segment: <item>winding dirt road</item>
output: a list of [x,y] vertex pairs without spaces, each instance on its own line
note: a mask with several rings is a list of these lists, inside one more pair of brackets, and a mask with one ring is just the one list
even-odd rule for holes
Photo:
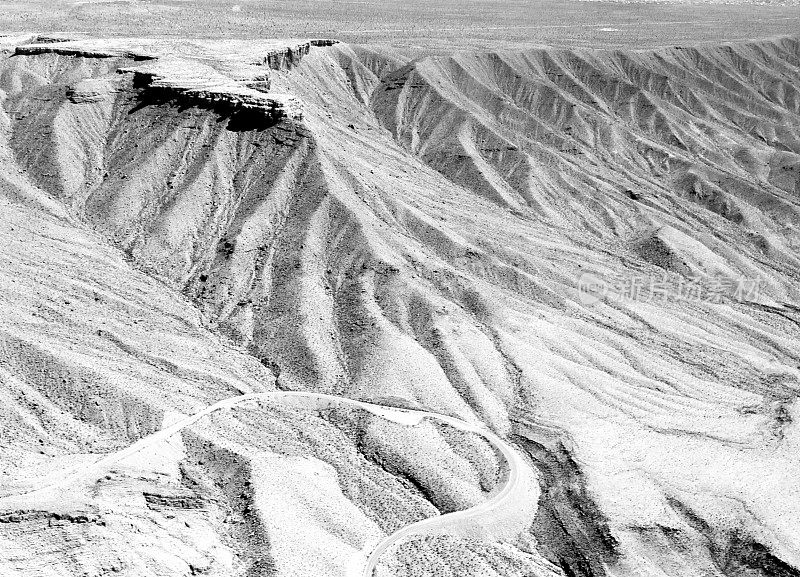
[[326,394],[303,392],[276,391],[261,393],[248,393],[220,401],[193,415],[182,419],[148,436],[117,452],[109,454],[91,464],[64,476],[56,482],[19,494],[0,498],[0,510],[8,507],[34,506],[39,498],[73,484],[98,478],[105,474],[110,466],[153,445],[166,440],[205,417],[222,410],[229,409],[251,402],[265,401],[277,401],[284,405],[317,410],[346,406],[359,408],[382,418],[407,426],[414,426],[426,419],[442,422],[456,429],[482,436],[504,457],[507,474],[504,484],[490,499],[472,508],[426,519],[407,526],[384,538],[368,554],[363,551],[358,560],[348,571],[348,577],[372,577],[382,554],[390,548],[417,537],[438,534],[468,535],[477,537],[496,538],[510,536],[519,530],[512,518],[519,515],[520,504],[526,500],[528,488],[525,462],[515,450],[498,436],[484,428],[444,414],[385,406]]

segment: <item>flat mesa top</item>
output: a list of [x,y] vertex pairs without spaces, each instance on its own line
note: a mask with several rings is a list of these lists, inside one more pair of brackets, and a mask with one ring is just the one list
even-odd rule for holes
[[302,113],[300,104],[289,95],[274,93],[269,90],[269,76],[272,70],[287,66],[287,62],[296,62],[314,46],[334,44],[334,40],[293,38],[261,40],[211,39],[206,40],[196,39],[101,38],[71,39],[62,35],[10,35],[0,36],[0,49],[23,55],[30,55],[50,53],[105,58],[126,58],[133,62],[120,70],[145,77],[149,87],[170,89],[186,95],[208,100],[222,100],[234,103],[237,107],[258,108],[268,111],[279,111],[282,116],[299,117]]
[[254,39],[190,38],[186,39],[150,37],[146,38],[137,37],[81,38],[75,35],[15,34],[11,33],[0,37],[0,46],[21,46],[32,50],[53,51],[113,56],[137,56],[141,58],[181,58],[219,62],[235,62],[262,63],[267,56],[291,49],[300,49],[305,45],[319,40],[306,38]]
[[0,30],[81,33],[94,36],[194,37],[237,38],[334,37],[349,43],[423,47],[430,50],[517,48],[533,44],[568,47],[645,48],[703,42],[722,42],[796,34],[800,27],[800,0],[753,1],[749,0],[656,1],[499,0],[444,0],[436,3],[423,0],[297,0],[289,3],[270,0],[129,0],[122,1],[36,0],[0,0]]

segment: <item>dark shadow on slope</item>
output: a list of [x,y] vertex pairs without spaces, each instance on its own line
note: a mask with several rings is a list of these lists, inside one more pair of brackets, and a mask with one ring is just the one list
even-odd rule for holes
[[549,561],[560,567],[567,577],[600,577],[606,575],[605,567],[615,561],[618,555],[618,543],[611,533],[606,519],[587,492],[583,475],[570,453],[563,445],[557,432],[541,428],[526,422],[514,421],[514,434],[511,439],[525,451],[534,463],[540,473],[541,496],[538,510],[532,530],[541,546],[540,551]]
[[709,551],[714,562],[722,573],[730,577],[800,577],[800,571],[776,556],[764,545],[745,535],[738,532],[721,533],[717,531],[688,506],[675,498],[667,498],[668,503],[683,519],[689,526],[703,536],[708,542]]
[[721,568],[725,574],[734,577],[743,577],[752,575],[782,577],[800,577],[800,571],[775,556],[762,544],[742,536],[734,535],[731,539],[727,549],[719,559]]
[[227,100],[205,98],[176,89],[167,87],[155,87],[150,85],[150,81],[146,75],[138,74],[134,76],[133,85],[135,96],[135,105],[128,112],[129,116],[150,106],[168,105],[175,108],[181,112],[191,109],[209,110],[217,116],[219,122],[227,122],[226,129],[233,132],[256,131],[262,131],[270,128],[288,118],[280,108],[265,108],[254,106],[245,106],[240,103]]
[[268,530],[261,518],[255,504],[255,493],[252,483],[252,469],[247,457],[185,430],[182,434],[187,451],[187,459],[181,463],[182,482],[184,486],[202,496],[205,501],[220,504],[232,522],[224,522],[229,543],[246,567],[243,577],[273,577],[279,574],[272,556]]

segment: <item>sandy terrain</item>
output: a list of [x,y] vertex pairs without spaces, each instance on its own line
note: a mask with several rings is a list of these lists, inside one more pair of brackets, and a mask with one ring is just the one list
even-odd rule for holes
[[[216,33],[185,39],[174,2],[64,4],[62,27],[90,17],[104,31],[118,10],[158,26],[148,37],[130,20],[125,36],[64,38],[33,3],[3,12],[10,31],[0,46],[0,576],[112,575],[327,576],[359,574],[377,549],[375,576],[792,576],[800,574],[800,514],[797,397],[800,386],[800,39],[789,36],[723,43],[797,17],[796,7],[773,7],[748,20],[754,7],[725,8],[730,20],[692,45],[667,27],[633,51],[634,34],[603,50],[596,10],[640,10],[636,6],[582,8],[595,19],[588,37],[574,32],[571,48],[532,46],[549,37],[487,33],[503,45],[444,52],[449,36],[396,34],[377,44],[399,15],[377,11],[375,32],[358,31],[369,45],[334,40],[314,22],[262,40]],[[182,6],[209,19],[226,10],[222,33],[266,6],[242,1],[238,10],[223,2]],[[241,400],[308,392],[323,406],[254,405]],[[394,542],[408,527],[435,527],[428,537]],[[521,470],[539,485],[508,498]],[[624,298],[606,289],[618,281],[637,293]],[[713,16],[714,7],[692,7],[687,12]],[[382,416],[353,407],[369,402]],[[514,11],[498,16],[505,31]],[[30,20],[43,32],[22,31]]]
[[115,1],[45,0],[0,0],[0,30],[114,36],[248,38],[333,37],[349,43],[389,45],[416,53],[420,47],[448,54],[457,49],[523,49],[535,45],[645,48],[687,43],[731,41],[798,33],[800,17],[797,0],[766,1],[736,0],[693,2],[678,0],[663,2],[587,2],[571,0],[454,0],[431,2],[427,0],[298,0],[291,2],[272,0],[129,0]]

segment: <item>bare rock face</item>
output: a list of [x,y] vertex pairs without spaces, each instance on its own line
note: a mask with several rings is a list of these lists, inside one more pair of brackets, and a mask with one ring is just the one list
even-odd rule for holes
[[[269,73],[262,70],[287,70],[297,65],[313,46],[322,47],[336,45],[336,40],[274,41],[252,46],[224,42],[208,43],[193,53],[190,47],[176,43],[141,40],[127,40],[100,42],[89,40],[80,41],[35,37],[33,42],[15,47],[15,55],[54,55],[94,59],[127,60],[139,63],[132,67],[117,69],[120,74],[132,74],[134,83],[139,88],[148,90],[161,100],[172,100],[179,106],[198,103],[211,108],[261,115],[266,122],[274,122],[284,118],[302,118],[302,108],[297,100],[288,95],[270,93]],[[67,96],[73,103],[84,103],[100,98],[108,91],[107,80],[90,80],[78,86],[67,88]],[[214,65],[205,64],[210,58],[217,59]]]
[[[166,440],[148,444],[160,430],[225,398],[277,388],[374,401],[384,407],[460,419],[508,441],[537,484],[527,530],[503,543],[439,533],[385,552],[378,569],[387,575],[764,577],[797,574],[800,566],[798,392],[800,388],[800,259],[800,41],[793,38],[636,51],[559,49],[465,52],[414,57],[382,49],[312,40],[260,41],[92,40],[46,43],[27,36],[2,55],[0,139],[0,503],[27,503],[0,511],[0,574],[255,575],[350,575],[380,539],[418,521],[469,508],[486,527],[506,513],[482,509],[517,471],[483,438],[426,421],[409,424],[342,407],[246,405],[210,415]],[[145,445],[88,481],[62,487],[55,480],[137,443]],[[586,299],[580,284],[585,275],[620,286],[616,297]]]
[[109,99],[113,90],[111,82],[107,80],[88,79],[79,82],[67,88],[66,93],[67,99],[74,104],[78,104],[97,103]]

